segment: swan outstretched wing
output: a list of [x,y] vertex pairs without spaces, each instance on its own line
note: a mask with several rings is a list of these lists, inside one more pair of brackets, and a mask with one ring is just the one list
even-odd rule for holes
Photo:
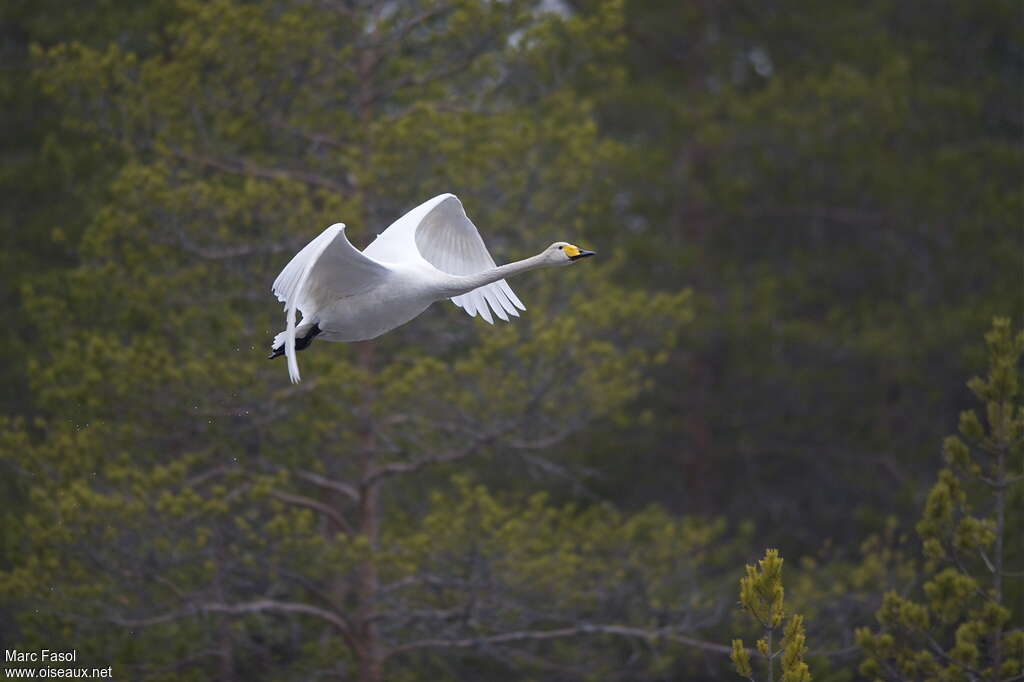
[[329,227],[296,254],[273,283],[272,291],[284,305],[287,316],[287,326],[285,334],[285,345],[289,374],[294,383],[300,379],[295,350],[295,311],[299,310],[305,318],[340,298],[360,294],[382,283],[389,273],[389,268],[358,251],[347,239],[344,224],[338,223]]
[[[496,267],[475,225],[471,222],[458,198],[451,194],[443,194],[427,201],[407,213],[390,226],[365,249],[364,254],[374,259],[385,262],[406,262],[423,260],[439,270],[454,275],[471,275]],[[526,309],[505,280],[500,280],[451,299],[471,316],[479,315],[493,325],[491,310],[504,321]]]

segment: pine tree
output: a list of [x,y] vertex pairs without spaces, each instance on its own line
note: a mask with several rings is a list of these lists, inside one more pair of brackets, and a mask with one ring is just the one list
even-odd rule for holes
[[1020,581],[1022,571],[1008,562],[1008,544],[1012,542],[1019,557],[1024,474],[1024,407],[1020,399],[1020,359],[1024,349],[1024,333],[1013,334],[1009,320],[997,317],[986,337],[989,354],[989,370],[986,378],[973,377],[967,385],[984,407],[984,419],[973,409],[960,414],[959,435],[949,436],[942,445],[946,465],[928,495],[917,531],[923,544],[925,575],[921,595],[902,595],[890,590],[877,613],[878,630],[860,629],[856,636],[866,655],[860,671],[869,677],[888,680],[1018,680],[1024,670],[1024,642],[1019,599],[1021,587],[1011,588],[1007,581]]
[[[452,677],[464,662],[577,658],[585,668],[599,660],[547,642],[592,637],[671,638],[690,647],[682,615],[709,606],[671,581],[707,569],[691,564],[687,573],[661,575],[676,557],[697,556],[722,527],[649,515],[581,514],[531,501],[535,483],[506,480],[517,467],[572,476],[558,461],[588,425],[604,420],[630,421],[632,400],[645,391],[691,313],[688,293],[623,289],[615,284],[614,264],[515,283],[530,310],[513,325],[492,327],[440,306],[378,341],[357,345],[321,344],[302,354],[305,382],[292,388],[279,364],[265,361],[266,345],[283,320],[268,284],[293,252],[328,223],[344,219],[361,242],[423,198],[454,187],[498,256],[511,259],[565,236],[584,243],[612,199],[601,173],[619,152],[598,137],[588,100],[572,90],[565,73],[599,72],[621,17],[617,2],[591,17],[561,16],[526,3],[435,2],[374,9],[336,4],[217,2],[184,4],[166,53],[146,57],[121,47],[62,46],[39,55],[39,78],[66,103],[69,122],[126,159],[79,245],[81,265],[26,290],[40,343],[29,375],[42,418],[6,422],[0,452],[22,475],[30,497],[16,540],[18,563],[0,575],[0,594],[19,605],[20,640],[30,646],[72,636],[83,660],[117,661],[123,674],[142,679],[413,679],[421,669]],[[603,537],[634,538],[639,561],[621,585],[652,597],[625,611],[604,581],[616,562]],[[498,507],[487,488],[446,496],[455,471],[477,473],[513,511],[496,515],[508,520],[457,533],[465,506]],[[601,570],[590,581],[569,568]]]
[[[756,652],[764,659],[765,679],[770,682],[775,679],[776,658],[780,658],[779,668],[782,682],[810,682],[811,678],[808,667],[803,659],[806,652],[803,616],[792,614],[782,629],[785,616],[784,589],[782,583],[783,560],[776,549],[768,549],[756,566],[747,565],[745,577],[741,578],[739,595],[742,608],[762,630],[763,634],[756,642]],[[737,674],[754,682],[754,669],[750,660],[750,653],[745,646],[742,639],[733,639],[731,657]],[[781,627],[783,636],[780,642],[777,638]]]

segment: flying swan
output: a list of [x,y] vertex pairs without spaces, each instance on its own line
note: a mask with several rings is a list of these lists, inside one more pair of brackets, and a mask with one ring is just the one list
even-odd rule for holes
[[[349,342],[375,338],[415,318],[434,302],[449,298],[471,316],[479,315],[493,325],[491,311],[504,321],[526,309],[504,279],[540,267],[565,265],[594,254],[566,242],[556,242],[533,257],[498,267],[456,195],[445,193],[424,202],[394,222],[361,253],[347,240],[344,223],[332,224],[295,255],[273,283],[272,290],[286,310],[287,329],[274,337],[270,359],[285,354],[292,383],[301,380],[296,355],[318,337],[328,341]],[[303,317],[296,323],[296,309]]]

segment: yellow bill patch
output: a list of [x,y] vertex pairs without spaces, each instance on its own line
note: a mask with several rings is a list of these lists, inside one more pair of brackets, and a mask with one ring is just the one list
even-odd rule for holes
[[570,258],[572,258],[580,255],[580,249],[575,246],[570,244],[563,247],[564,253]]

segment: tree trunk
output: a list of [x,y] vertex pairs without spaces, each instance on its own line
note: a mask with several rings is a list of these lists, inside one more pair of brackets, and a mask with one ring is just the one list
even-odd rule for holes
[[[993,564],[993,595],[997,604],[1003,605],[1002,575],[1003,571],[1003,537],[1005,526],[1005,502],[1007,482],[1006,470],[1006,460],[1007,444],[1004,438],[1004,424],[1000,424],[999,442],[997,446],[995,483],[996,531]],[[992,643],[993,671],[992,680],[1002,680],[1002,655],[1001,642],[1003,634],[1003,627],[999,627],[994,634]],[[1000,414],[1001,418],[1005,420],[1005,415]]]
[[[381,660],[377,626],[374,620],[376,599],[379,583],[375,558],[371,556],[361,566],[359,579],[358,594],[359,611],[358,616],[361,642],[360,661],[360,682],[381,682]],[[363,522],[361,532],[370,542],[371,552],[377,549],[378,528],[378,492],[376,483],[361,490],[361,514]]]
[[[362,480],[359,490],[359,532],[368,542],[370,555],[361,565],[358,583],[358,622],[360,641],[360,682],[382,682],[381,649],[375,620],[376,598],[379,587],[379,579],[375,556],[379,539],[379,482],[367,482],[373,463],[375,449],[371,422],[374,393],[371,379],[363,391],[364,418],[366,422],[363,435],[363,463]],[[373,371],[373,342],[365,342],[359,349],[361,367],[369,374]]]

